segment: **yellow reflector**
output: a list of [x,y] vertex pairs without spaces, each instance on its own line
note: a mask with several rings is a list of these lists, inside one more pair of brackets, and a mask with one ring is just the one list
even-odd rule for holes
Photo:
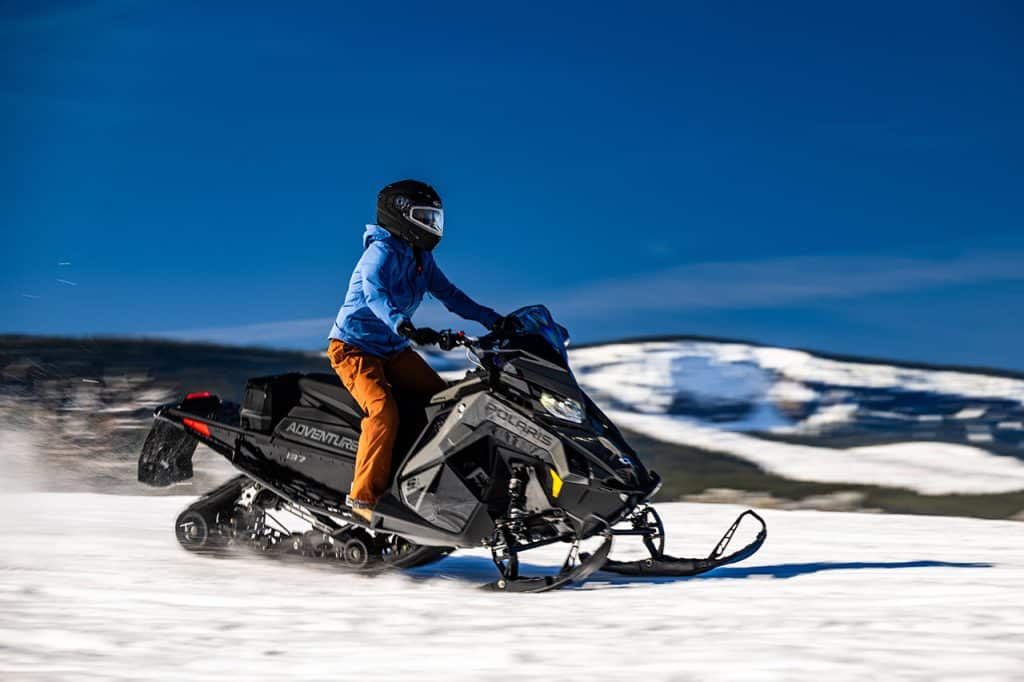
[[558,497],[561,491],[563,483],[562,479],[558,476],[557,472],[553,469],[551,469],[552,485],[552,497]]

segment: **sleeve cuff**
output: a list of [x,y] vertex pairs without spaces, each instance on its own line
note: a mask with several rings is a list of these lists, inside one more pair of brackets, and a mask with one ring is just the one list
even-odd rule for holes
[[411,325],[411,321],[408,317],[402,316],[398,316],[392,319],[392,330],[396,334],[400,335],[399,331],[398,331],[404,322],[409,322]]

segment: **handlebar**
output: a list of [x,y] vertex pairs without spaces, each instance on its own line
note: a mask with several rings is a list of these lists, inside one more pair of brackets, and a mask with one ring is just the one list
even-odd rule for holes
[[466,347],[475,350],[486,350],[494,346],[495,342],[500,341],[500,336],[494,333],[490,333],[480,337],[474,337],[466,335],[464,331],[457,331],[449,329],[439,330],[437,344],[438,348],[444,351],[450,351],[458,347]]
[[438,331],[437,346],[442,350],[449,351],[459,346],[472,346],[475,339],[469,337],[462,331],[456,331],[448,329]]

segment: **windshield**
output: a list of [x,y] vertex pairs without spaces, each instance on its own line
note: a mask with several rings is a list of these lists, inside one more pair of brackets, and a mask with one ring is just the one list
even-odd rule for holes
[[[567,330],[555,321],[546,307],[541,304],[522,308],[510,314],[509,317],[517,321],[520,327],[519,332],[522,337],[515,346],[567,367],[568,361],[566,347],[569,340],[569,335]],[[526,342],[529,337],[540,339],[543,343],[538,344]]]

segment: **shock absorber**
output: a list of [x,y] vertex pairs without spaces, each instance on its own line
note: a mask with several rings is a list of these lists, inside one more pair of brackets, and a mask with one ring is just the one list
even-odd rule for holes
[[519,519],[526,515],[523,505],[525,501],[524,488],[529,474],[523,466],[513,466],[508,488],[509,498],[509,506],[508,517],[511,519]]

